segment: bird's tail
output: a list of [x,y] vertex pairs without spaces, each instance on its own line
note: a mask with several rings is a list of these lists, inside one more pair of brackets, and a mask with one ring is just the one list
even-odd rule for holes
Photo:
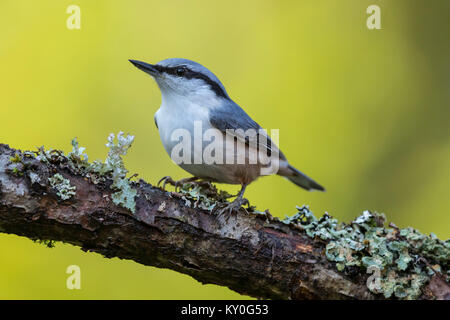
[[280,169],[278,173],[278,175],[284,176],[285,177],[292,182],[297,185],[307,190],[314,190],[325,191],[325,189],[320,185],[312,179],[307,176],[295,168],[290,165],[286,165],[288,166]]

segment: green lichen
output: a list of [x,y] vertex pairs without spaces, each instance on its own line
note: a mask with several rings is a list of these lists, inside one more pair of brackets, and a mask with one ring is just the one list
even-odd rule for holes
[[135,198],[137,191],[131,187],[131,183],[127,176],[128,170],[125,168],[122,156],[126,155],[134,140],[134,136],[128,135],[124,136],[124,132],[119,132],[116,137],[111,133],[108,137],[108,141],[106,145],[109,149],[108,155],[104,162],[97,160],[91,163],[88,162],[88,156],[85,152],[85,148],[79,146],[76,139],[72,140],[73,151],[68,156],[70,160],[70,164],[73,169],[82,171],[87,173],[94,183],[104,182],[108,179],[113,180],[110,188],[115,191],[112,195],[112,199],[114,203],[128,209],[134,213],[135,211]]
[[76,194],[76,187],[71,185],[69,180],[64,178],[61,174],[57,173],[48,179],[52,188],[56,190],[57,195],[63,200],[67,200],[69,199]]
[[[72,141],[72,151],[65,156],[63,152],[59,150],[46,150],[41,146],[36,153],[36,159],[48,164],[65,164],[74,172],[91,179],[94,184],[105,183],[109,180],[111,180],[110,188],[115,191],[112,195],[112,199],[114,203],[128,209],[134,213],[135,211],[135,198],[137,191],[132,188],[130,180],[126,176],[128,172],[124,165],[122,156],[126,155],[134,140],[134,136],[128,135],[125,136],[123,132],[119,132],[116,138],[114,134],[110,134],[106,145],[109,149],[108,155],[105,161],[103,162],[97,160],[90,163],[84,147],[80,147],[76,137]],[[58,184],[54,177],[51,178],[54,184]],[[69,195],[61,192],[63,198]],[[117,142],[114,141],[117,137]]]
[[65,156],[63,152],[61,150],[57,150],[53,149],[45,150],[44,146],[38,147],[38,151],[36,151],[36,156],[35,158],[40,161],[47,164],[52,163],[57,163],[61,162],[65,160]]
[[14,175],[18,177],[24,176],[23,175],[24,166],[23,164],[21,155],[19,153],[15,153],[15,155],[10,157],[9,159],[8,170]]
[[284,223],[297,225],[311,238],[318,238],[328,241],[325,253],[328,260],[335,262],[338,270],[342,272],[350,272],[352,268],[359,268],[371,273],[376,270],[376,281],[366,283],[372,293],[383,294],[386,298],[395,297],[399,299],[417,299],[422,293],[422,287],[429,281],[431,276],[437,272],[443,273],[449,283],[450,255],[450,239],[445,241],[440,240],[434,235],[427,236],[412,228],[399,229],[396,227],[384,228],[385,215],[374,212],[364,211],[362,215],[349,224],[339,223],[327,213],[318,220],[307,206],[302,206],[294,216],[283,219]]
[[213,211],[217,206],[219,204],[225,202],[229,198],[233,196],[223,190],[219,191],[215,186],[207,182],[190,182],[182,185],[179,191],[182,195],[182,199],[185,201],[185,205],[189,207],[198,208],[209,211]]
[[23,172],[16,166],[14,166],[11,170],[14,175],[19,177],[22,176],[23,176]]
[[112,194],[112,199],[115,204],[120,205],[128,209],[134,213],[136,204],[135,202],[135,198],[137,191],[131,187],[130,181],[125,178],[117,178],[111,187],[120,191],[118,191]]
[[10,157],[10,159],[9,159],[11,163],[21,163],[22,161],[22,157],[17,153],[15,153],[14,157]]
[[82,172],[82,170],[90,167],[90,165],[88,161],[88,155],[84,152],[85,148],[83,147],[79,147],[79,144],[76,137],[74,138],[73,138],[71,143],[72,145],[72,150],[67,156],[68,161],[70,166],[74,171],[78,172]]
[[137,191],[131,187],[130,181],[126,177],[128,170],[125,168],[122,156],[126,155],[134,140],[134,136],[129,135],[125,136],[122,131],[117,134],[117,142],[116,144],[114,134],[110,134],[108,138],[108,142],[106,145],[109,149],[108,156],[102,166],[98,162],[94,164],[94,171],[102,173],[108,172],[113,182],[111,189],[119,190],[112,195],[113,202],[118,205],[120,205],[128,209],[134,213],[135,211],[135,198]]

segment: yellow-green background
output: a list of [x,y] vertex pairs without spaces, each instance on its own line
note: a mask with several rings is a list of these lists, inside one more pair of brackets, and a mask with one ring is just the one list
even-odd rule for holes
[[[130,58],[154,62],[170,57],[190,58],[207,66],[222,80],[232,98],[265,128],[280,128],[280,147],[296,167],[313,177],[327,188],[327,193],[309,193],[278,177],[263,178],[250,186],[246,194],[252,203],[281,217],[295,212],[295,205],[308,204],[317,215],[327,211],[341,220],[349,221],[366,209],[385,212],[389,220],[402,227],[413,225],[425,233],[433,232],[445,240],[450,234],[449,194],[450,168],[449,120],[450,82],[450,1],[375,0],[297,1],[213,1],[1,0],[0,8],[0,142],[22,149],[33,149],[41,145],[70,151],[70,141],[76,135],[92,159],[105,159],[107,134],[121,130],[136,135],[135,143],[126,158],[127,168],[153,183],[166,174],[179,179],[187,175],[169,160],[160,142],[152,117],[160,103],[160,93],[152,79],[126,61]],[[138,299],[223,298],[247,298],[224,288],[212,285],[202,285],[186,275],[84,252],[70,245],[58,244],[52,249],[17,236],[0,234],[0,298],[63,298],[134,298]],[[82,290],[68,290],[65,286],[67,265],[80,265],[82,274]],[[367,30],[366,9],[371,3],[381,6],[382,30]],[[66,9],[71,3],[81,7],[81,30],[68,30]]]

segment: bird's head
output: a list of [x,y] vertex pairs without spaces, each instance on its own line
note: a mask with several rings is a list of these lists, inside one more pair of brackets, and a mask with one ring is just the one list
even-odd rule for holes
[[230,99],[224,87],[220,81],[210,70],[196,62],[190,60],[178,58],[169,58],[154,64],[149,64],[141,61],[133,60],[128,60],[134,65],[141,70],[151,75],[157,83],[163,96],[174,96],[180,98],[192,100],[213,99],[219,100],[222,99]]

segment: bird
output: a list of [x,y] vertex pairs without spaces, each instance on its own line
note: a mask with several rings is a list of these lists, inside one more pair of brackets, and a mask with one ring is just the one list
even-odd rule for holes
[[[236,211],[249,201],[243,197],[247,186],[262,175],[276,174],[286,178],[303,189],[325,191],[323,187],[312,179],[289,164],[287,158],[278,148],[262,127],[256,122],[236,103],[229,96],[224,86],[215,74],[199,63],[183,58],[168,58],[155,64],[151,64],[138,60],[128,59],[134,66],[148,74],[155,80],[161,92],[161,105],[154,115],[154,121],[159,132],[162,143],[167,153],[174,159],[180,152],[180,141],[186,139],[183,153],[184,161],[175,161],[181,168],[194,176],[177,181],[173,181],[169,176],[164,178],[175,184],[200,180],[211,182],[240,185],[241,188],[235,199],[220,211]],[[214,136],[217,141],[221,137],[226,141],[234,141],[229,145],[224,144],[218,146],[212,154],[216,153],[219,159],[232,153],[231,161],[206,161],[202,152],[207,145],[208,141],[202,141],[195,146],[195,136],[199,134],[202,138],[209,129],[210,137]],[[272,159],[277,159],[278,163],[271,168],[272,164],[261,160],[260,153]],[[244,163],[236,161],[239,156],[244,158]],[[177,131],[186,134],[179,136],[173,134]],[[236,144],[245,147],[236,151]],[[251,135],[245,135],[248,130],[255,133]]]

